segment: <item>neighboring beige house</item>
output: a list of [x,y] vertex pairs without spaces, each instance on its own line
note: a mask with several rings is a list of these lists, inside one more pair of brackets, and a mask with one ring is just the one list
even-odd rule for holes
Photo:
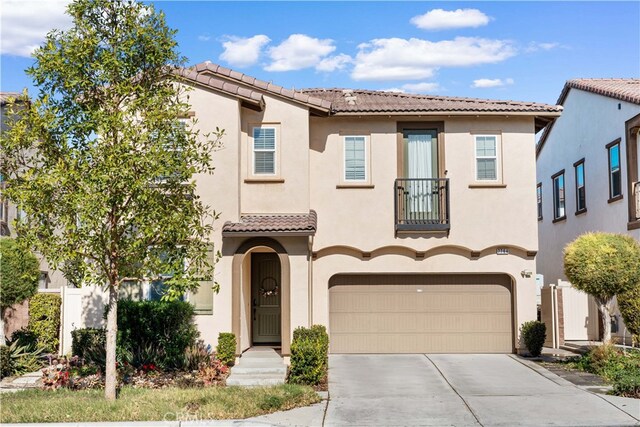
[[[639,181],[640,79],[575,79],[566,82],[558,101],[564,108],[563,114],[545,129],[537,148],[538,229],[540,248],[537,258],[537,271],[544,276],[544,284],[555,284],[566,278],[563,272],[563,248],[579,235],[589,231],[603,231],[627,234],[640,240],[640,185]],[[597,339],[597,328],[591,327],[598,322],[596,311],[587,309],[585,298],[582,307],[565,306],[563,311],[574,310],[592,315],[582,315],[578,320],[580,328],[571,328],[576,336],[567,336],[566,339]],[[614,335],[621,336],[625,333],[623,324],[618,313],[614,320]]]
[[331,353],[391,353],[444,352],[509,353],[519,350],[518,331],[522,323],[536,318],[536,257],[538,249],[535,195],[535,133],[561,114],[562,107],[528,102],[500,101],[355,90],[327,89],[289,90],[207,62],[182,71],[186,84],[196,89],[188,94],[193,113],[202,132],[224,129],[223,148],[213,154],[216,173],[197,177],[200,197],[221,214],[212,238],[223,256],[216,267],[216,280],[221,286],[220,294],[212,295],[206,286],[192,300],[201,314],[196,318],[204,341],[214,344],[220,331],[233,331],[238,338],[238,353],[258,344],[280,345],[284,356],[289,356],[292,333],[295,327],[321,323],[329,328]]
[[[4,183],[0,174],[0,236],[8,236],[15,237],[14,222],[20,218],[24,214],[18,207],[2,197],[2,192],[4,188]],[[40,289],[55,289],[66,285],[67,282],[61,272],[51,270],[45,260],[40,257],[40,268],[41,272],[39,286]],[[22,95],[15,92],[0,92],[0,109],[1,107],[0,122],[2,131],[6,130],[6,123],[8,111],[6,110],[8,101]]]

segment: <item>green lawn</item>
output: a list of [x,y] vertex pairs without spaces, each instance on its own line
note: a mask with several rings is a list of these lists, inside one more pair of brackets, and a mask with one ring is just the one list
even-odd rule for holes
[[0,395],[0,422],[7,423],[126,421],[192,420],[245,418],[312,404],[321,400],[311,387],[291,385],[253,388],[225,387],[215,387],[191,389],[168,388],[164,389],[143,389],[123,388],[116,403],[109,403],[104,399],[102,390],[71,391],[64,389],[53,391],[31,390],[12,393],[4,393]]

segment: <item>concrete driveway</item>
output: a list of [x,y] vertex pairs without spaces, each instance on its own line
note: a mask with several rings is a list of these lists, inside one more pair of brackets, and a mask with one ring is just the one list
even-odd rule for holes
[[529,362],[522,362],[511,355],[331,355],[329,363],[330,370],[329,399],[324,426],[349,425],[373,426],[416,425],[443,426],[513,426],[517,425],[546,426],[640,426],[640,401],[592,394]]

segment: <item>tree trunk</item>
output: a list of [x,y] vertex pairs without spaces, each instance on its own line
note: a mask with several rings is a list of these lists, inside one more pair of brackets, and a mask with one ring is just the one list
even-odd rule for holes
[[611,317],[610,308],[609,304],[610,300],[608,301],[596,300],[597,304],[598,304],[598,308],[601,314],[603,322],[603,343],[609,343],[611,340]]
[[6,346],[5,326],[4,317],[5,311],[3,308],[0,312],[0,345],[4,346],[5,344]]
[[116,397],[117,379],[116,355],[117,321],[118,292],[116,287],[110,284],[109,289],[109,298],[107,320],[106,351],[106,365],[105,388],[105,396],[107,400],[115,401]]

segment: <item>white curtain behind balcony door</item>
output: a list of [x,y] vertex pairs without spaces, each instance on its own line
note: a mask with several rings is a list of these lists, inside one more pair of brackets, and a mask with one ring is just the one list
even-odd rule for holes
[[[407,165],[409,178],[433,178],[432,161],[432,145],[433,143],[431,134],[409,134],[407,142],[407,151],[408,161]],[[410,213],[431,212],[432,183],[423,181],[408,181],[409,203],[408,209]]]

